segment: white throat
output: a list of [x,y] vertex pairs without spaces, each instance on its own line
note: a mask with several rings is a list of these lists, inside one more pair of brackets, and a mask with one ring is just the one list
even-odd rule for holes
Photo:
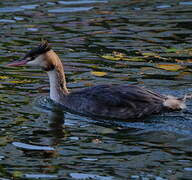
[[50,98],[55,101],[58,102],[59,102],[60,93],[57,91],[59,91],[57,86],[58,86],[57,72],[54,70],[52,71],[48,71],[47,73],[49,78],[50,88]]

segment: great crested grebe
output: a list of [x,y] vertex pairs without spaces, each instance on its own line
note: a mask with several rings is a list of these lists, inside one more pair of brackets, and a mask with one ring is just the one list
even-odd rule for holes
[[35,48],[30,51],[19,61],[14,62],[8,65],[11,66],[20,66],[24,65],[33,66],[38,66],[47,72],[49,78],[50,86],[50,98],[54,101],[75,112],[88,116],[94,116],[106,118],[112,118],[125,120],[139,118],[152,114],[159,113],[164,110],[181,110],[186,107],[185,102],[186,99],[191,97],[186,96],[183,98],[179,98],[172,96],[167,96],[161,95],[139,86],[135,85],[122,84],[120,85],[108,85],[110,84],[101,85],[85,88],[82,90],[71,92],[69,92],[66,86],[66,81],[63,66],[60,59],[50,46],[47,41],[43,41],[39,46]]

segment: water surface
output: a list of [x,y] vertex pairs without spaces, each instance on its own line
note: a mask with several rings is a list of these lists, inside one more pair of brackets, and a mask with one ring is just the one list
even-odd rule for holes
[[[170,94],[178,96],[192,92],[191,82],[192,78],[191,64],[192,44],[192,1],[182,1],[174,0],[166,1],[106,0],[59,1],[53,0],[43,1],[31,0],[25,1],[20,0],[16,1],[4,1],[0,3],[0,23],[1,27],[0,56],[1,60],[0,67],[0,129],[1,133],[0,140],[0,179],[76,179],[119,180],[130,179],[139,180],[192,179],[192,103],[188,102],[188,109],[182,112],[168,113],[154,116],[134,122],[114,122],[88,118],[61,111],[57,108],[53,107],[45,97],[49,91],[47,75],[39,69],[26,67],[11,68],[6,66],[9,61],[19,58],[32,47],[37,46],[42,38],[50,41],[54,49],[63,61],[69,89],[74,90],[102,83],[123,83],[143,85],[163,94]],[[41,102],[39,107],[37,102]]]

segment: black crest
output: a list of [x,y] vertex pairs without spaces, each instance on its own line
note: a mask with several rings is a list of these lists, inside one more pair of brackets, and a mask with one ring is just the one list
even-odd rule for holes
[[51,46],[49,45],[48,41],[44,40],[42,42],[37,49],[37,53],[41,54],[46,52],[50,50],[51,50]]
[[49,45],[48,41],[43,40],[41,44],[37,47],[32,49],[32,50],[27,53],[25,57],[31,57],[33,59],[39,55],[45,53],[50,50],[51,50],[51,46]]

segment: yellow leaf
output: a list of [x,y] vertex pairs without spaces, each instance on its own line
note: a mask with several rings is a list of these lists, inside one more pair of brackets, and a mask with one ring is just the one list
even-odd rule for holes
[[161,69],[167,70],[170,71],[175,71],[185,68],[183,66],[176,64],[157,64],[156,66]]
[[132,57],[130,58],[124,58],[121,60],[132,61],[145,61],[145,59],[138,57]]
[[21,84],[29,83],[33,81],[27,80],[13,80],[15,81],[10,81],[10,83]]
[[107,55],[100,56],[103,57],[104,59],[113,60],[120,60],[122,58],[120,57],[115,57],[112,55],[107,54]]
[[107,73],[106,72],[92,71],[91,70],[91,75],[93,75],[101,77],[106,75]]
[[8,79],[10,77],[3,75],[2,76],[1,74],[0,79]]
[[134,61],[144,61],[146,60],[140,57],[127,57],[126,54],[120,52],[114,51],[113,50],[112,54],[107,54],[100,57],[102,57],[109,60],[119,60]]
[[110,60],[123,60],[124,56],[125,57],[127,56],[123,53],[115,51],[114,50],[111,54],[107,54],[102,56],[104,58]]

